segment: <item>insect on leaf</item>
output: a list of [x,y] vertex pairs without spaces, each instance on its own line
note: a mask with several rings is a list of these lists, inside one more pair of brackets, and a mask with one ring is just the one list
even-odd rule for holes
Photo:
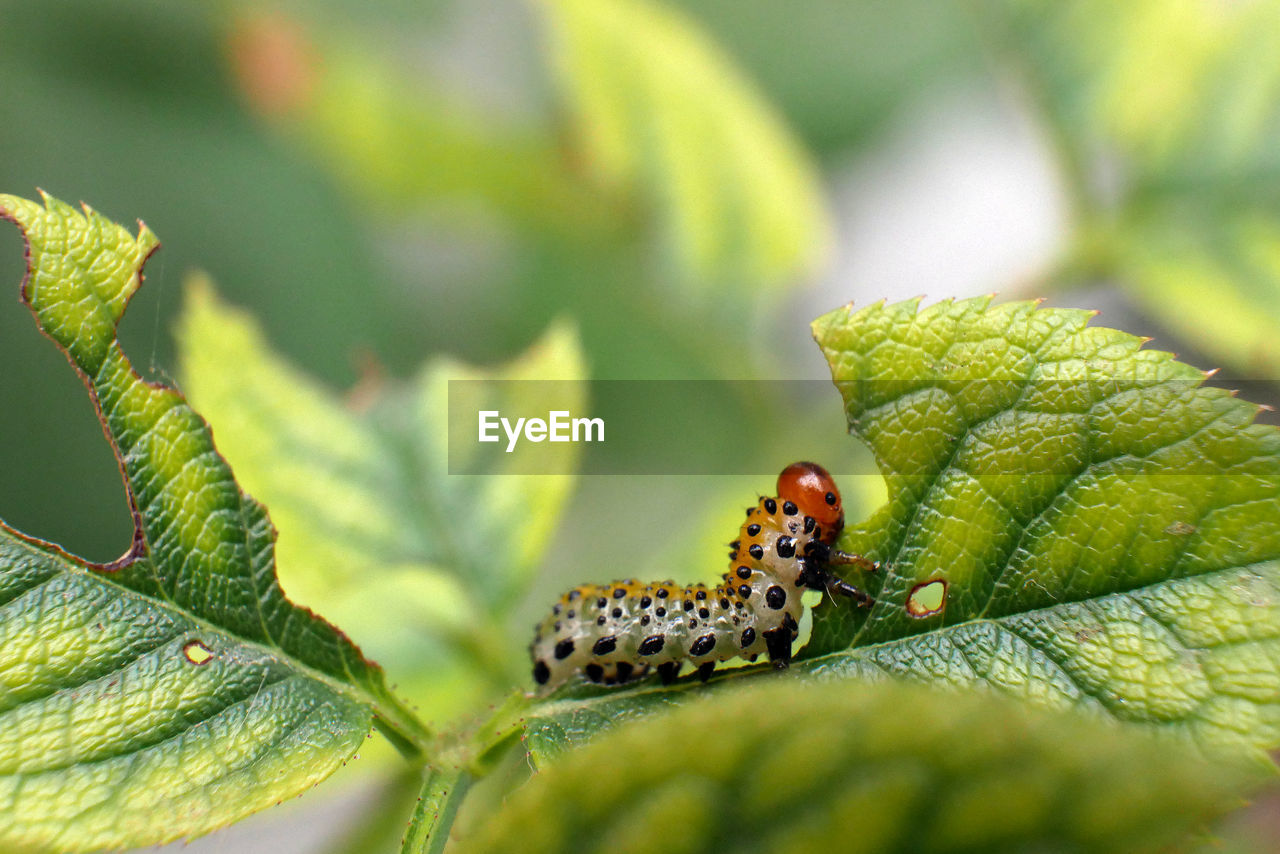
[[[851,432],[870,446],[887,481],[888,502],[868,519],[847,527],[837,545],[882,563],[879,574],[844,573],[877,599],[870,609],[828,599],[815,608],[813,636],[791,669],[803,677],[869,679],[892,675],[945,684],[987,687],[1043,705],[1074,709],[1154,728],[1199,742],[1255,751],[1280,746],[1280,431],[1253,421],[1260,408],[1202,383],[1206,375],[1120,331],[1087,325],[1092,313],[974,299],[919,308],[916,302],[838,310],[816,320],[813,328],[845,405]],[[691,686],[663,690],[648,682],[633,692],[557,698],[526,718],[533,757],[542,759],[621,721],[678,702]]]

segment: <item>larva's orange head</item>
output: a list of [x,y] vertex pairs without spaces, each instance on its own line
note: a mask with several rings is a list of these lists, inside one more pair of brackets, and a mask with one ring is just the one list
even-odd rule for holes
[[843,509],[839,491],[832,477],[823,467],[811,462],[796,462],[786,467],[779,475],[777,485],[779,499],[797,504],[801,514],[813,517],[821,529],[821,541],[832,543],[844,525]]

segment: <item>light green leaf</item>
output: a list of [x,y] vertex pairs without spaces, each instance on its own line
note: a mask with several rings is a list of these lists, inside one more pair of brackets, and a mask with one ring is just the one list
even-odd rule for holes
[[[1202,384],[1204,374],[1122,332],[1088,325],[1089,311],[1038,310],[1033,303],[991,304],[979,299],[941,303],[919,312],[915,302],[837,310],[815,321],[814,330],[845,403],[851,429],[873,449],[889,487],[889,503],[866,522],[846,529],[840,545],[883,561],[887,570],[869,613],[824,604],[817,609],[811,654],[832,653],[807,665],[816,673],[888,671],[956,684],[981,683],[1046,704],[1076,707],[1180,732],[1195,740],[1269,749],[1280,738],[1280,432],[1252,422],[1259,407]],[[942,610],[915,617],[911,599],[946,586]]]
[[808,156],[730,60],[683,14],[648,0],[539,0],[553,32],[553,58],[589,168],[600,181],[634,195],[659,212],[661,227],[676,267],[695,282],[787,282],[812,271],[827,245],[830,235],[816,175]]
[[781,677],[757,681],[745,690],[724,690],[669,713],[622,727],[542,771],[456,846],[460,854],[495,851],[586,852],[884,852],[1055,851],[1126,852],[1161,851],[1210,819],[1242,803],[1242,795],[1275,777],[1274,767],[1241,759],[1217,760],[1137,729],[1066,713],[1052,713],[985,692],[962,694],[892,683],[811,685]]
[[[351,38],[350,32],[318,28],[307,34],[316,44],[307,45],[308,55],[325,57],[296,70],[308,83],[276,120],[279,126],[376,211],[418,211],[426,204],[443,205],[453,219],[476,217],[482,227],[493,212],[532,233],[565,235],[577,229],[598,236],[598,227],[618,211],[602,218],[600,201],[569,173],[549,131],[535,122],[520,122],[483,110],[415,73],[398,69],[386,53]],[[282,25],[280,18],[252,10],[244,13],[236,26],[244,34],[269,40]],[[256,81],[244,78],[241,84],[251,89]],[[299,37],[290,23],[287,34]]]
[[[185,388],[215,426],[221,447],[249,492],[270,504],[280,535],[281,578],[292,596],[336,622],[382,663],[419,708],[434,717],[454,715],[508,688],[525,669],[503,642],[503,620],[537,569],[571,487],[578,456],[576,444],[556,446],[557,459],[546,462],[565,474],[524,476],[507,455],[470,475],[449,474],[449,408],[488,408],[528,415],[557,408],[580,413],[585,405],[582,356],[571,328],[557,324],[519,360],[491,369],[475,369],[445,359],[430,364],[409,385],[358,389],[362,405],[347,404],[271,352],[253,320],[219,302],[206,281],[195,281],[178,329]],[[455,449],[455,466],[465,466],[462,450]],[[455,401],[449,401],[449,380],[455,381]]]
[[[815,321],[814,331],[842,395],[852,431],[870,446],[888,483],[888,502],[866,521],[850,525],[838,545],[882,562],[880,577],[849,575],[877,598],[871,610],[826,600],[815,608],[813,636],[791,669],[804,678],[880,678],[887,674],[963,686],[985,686],[1041,704],[1139,723],[1202,743],[1252,750],[1280,746],[1280,432],[1252,422],[1259,408],[1218,389],[1200,387],[1204,375],[1122,332],[1087,325],[1090,312],[1037,309],[1034,303],[991,304],[979,299],[938,304],[918,313],[916,302],[837,310]],[[692,682],[665,690],[647,682],[628,692],[574,687],[526,716],[530,749],[539,762],[620,722],[680,701],[701,688]]]
[[29,267],[22,294],[43,332],[59,345],[85,381],[123,472],[136,527],[133,546],[111,564],[91,564],[6,527],[0,528],[0,733],[0,839],[5,847],[55,848],[64,851],[140,846],[205,832],[308,789],[349,757],[365,737],[372,719],[405,750],[420,751],[429,734],[386,690],[380,670],[335,628],[286,600],[276,580],[273,561],[274,531],[263,507],[241,491],[213,445],[208,426],[173,389],[141,380],[116,342],[116,326],[141,280],[141,265],[159,244],[143,225],[136,237],[87,208],[83,214],[46,195],[43,204],[0,195],[0,213],[17,223],[27,241]]
[[1274,331],[1280,323],[1280,188],[1280,5],[1272,2],[1237,3],[1079,0],[1063,3],[984,0],[979,18],[1045,117],[1076,201],[1078,226],[1060,281],[1070,283],[1107,278],[1130,290],[1146,310],[1200,350],[1247,375],[1274,376],[1280,367],[1280,351]]

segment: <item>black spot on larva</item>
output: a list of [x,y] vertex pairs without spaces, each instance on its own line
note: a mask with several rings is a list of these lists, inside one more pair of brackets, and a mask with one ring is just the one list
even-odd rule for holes
[[616,636],[600,637],[595,643],[592,649],[592,653],[596,655],[606,655],[613,652],[616,648],[617,644],[617,640]]
[[750,547],[749,552],[752,557],[758,560],[762,559],[764,555],[763,547],[759,544],[754,544]]
[[699,617],[705,620],[709,618],[710,612],[706,607],[703,607],[698,610]]
[[640,621],[641,625],[648,625],[651,620],[650,616],[646,614],[642,616]]
[[653,635],[642,641],[638,648],[638,654],[642,656],[650,656],[655,655],[661,652],[666,641],[662,635]]
[[641,597],[640,604],[640,608],[647,608],[651,606],[652,602],[652,598],[646,595]]
[[752,515],[755,510],[755,507],[748,507],[746,510],[746,516],[749,517]]
[[557,620],[553,625],[554,631],[559,632],[562,628],[562,621]]
[[820,526],[816,526],[813,532],[813,538],[817,539],[821,538],[822,534],[822,530]]
[[794,634],[798,632],[798,625],[794,618],[790,613],[784,614],[783,627],[789,629]]
[[629,681],[633,673],[633,665],[627,662],[620,662],[616,664],[617,680],[621,682]]
[[602,680],[604,673],[603,668],[601,665],[594,663],[586,665],[585,672],[586,677],[593,682],[599,682]]
[[694,605],[691,600],[686,599],[683,603],[683,609],[687,612],[693,610]]
[[575,610],[571,609],[567,612],[567,617],[571,619],[575,618],[576,614]]
[[748,585],[743,584],[738,589],[739,594],[743,599],[748,598],[751,594],[752,588]]
[[662,599],[666,599],[669,595],[669,591],[664,588],[663,589],[659,589],[656,593],[657,598]]
[[540,685],[546,684],[550,677],[550,670],[544,660],[538,660],[533,669],[533,677],[536,683]]
[[791,537],[784,536],[777,539],[775,547],[776,552],[780,558],[790,558],[794,556],[796,551],[795,542]]
[[557,603],[552,607],[553,614],[558,615],[562,612],[562,608],[561,604]]
[[797,514],[798,508],[792,501],[785,501],[783,505],[783,513],[788,516]]
[[719,606],[723,609],[727,609],[731,606],[728,598],[721,598],[719,601]]
[[655,614],[659,617],[665,617],[667,613],[665,608],[660,607],[655,610]]
[[744,566],[739,566],[736,571],[738,577],[744,580],[749,579],[752,575],[752,571],[750,567]]
[[760,533],[761,527],[758,523],[753,523],[747,527],[747,534],[753,537]]
[[606,622],[606,618],[604,615],[600,615],[597,619],[597,625],[604,625]]
[[806,516],[804,522],[804,529],[805,533],[813,533],[817,521],[811,516]]
[[754,643],[756,635],[754,628],[748,627],[741,632],[741,647],[745,649],[749,647]]
[[714,649],[716,642],[715,634],[706,634],[694,641],[690,648],[690,654],[693,656],[701,656],[710,653]]
[[735,605],[735,609],[741,610],[745,607],[743,601],[738,601],[734,603]]
[[616,588],[613,592],[613,598],[617,599],[624,598],[627,591],[623,588]]
[[575,646],[573,639],[566,639],[557,643],[554,649],[554,655],[557,660],[562,660],[570,656],[574,652]]
[[767,589],[765,596],[766,603],[772,609],[777,610],[782,609],[786,602],[786,593],[780,586],[774,585]]
[[579,590],[575,589],[570,591],[567,598],[571,601],[573,601],[581,597],[581,593]]
[[764,502],[765,509],[768,514],[772,514],[776,513],[777,509],[776,501],[772,498],[767,498]]
[[605,597],[601,597],[597,599],[596,604],[598,608],[603,608],[607,606],[608,601]]
[[690,629],[697,628],[698,624],[697,619],[691,619],[688,624]]
[[824,499],[828,505],[833,506],[837,503],[837,497],[834,492],[829,492],[825,494]]
[[698,590],[696,593],[695,598],[699,600],[705,600],[707,596],[707,592],[704,590]]

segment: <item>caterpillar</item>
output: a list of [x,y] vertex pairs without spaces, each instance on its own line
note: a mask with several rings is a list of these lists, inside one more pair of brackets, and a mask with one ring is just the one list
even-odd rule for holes
[[693,664],[703,682],[712,674],[717,662],[739,657],[754,661],[764,652],[777,669],[787,668],[803,607],[800,596],[806,588],[847,596],[862,606],[873,604],[870,596],[832,574],[830,567],[843,564],[871,572],[880,568],[872,560],[832,548],[844,522],[840,493],[829,473],[814,462],[797,462],[786,467],[778,476],[776,497],[763,497],[747,511],[738,539],[730,543],[730,568],[719,585],[677,585],[672,581],[642,583],[628,579],[604,585],[586,584],[570,589],[554,604],[545,619],[537,625],[530,649],[534,681],[550,691],[580,671],[589,681],[616,684],[638,679],[654,667],[665,685],[673,681],[685,661]]

